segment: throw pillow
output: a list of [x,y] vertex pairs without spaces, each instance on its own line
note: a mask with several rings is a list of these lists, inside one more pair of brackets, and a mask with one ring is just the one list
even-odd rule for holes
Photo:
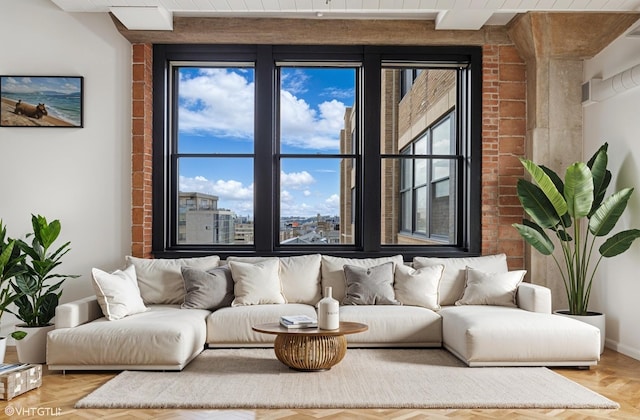
[[182,267],[181,269],[186,291],[184,303],[180,307],[184,309],[205,309],[214,311],[222,307],[226,307],[230,306],[234,298],[234,284],[229,267],[219,267],[206,271],[189,267]]
[[487,272],[500,273],[508,271],[507,260],[504,254],[476,257],[448,258],[430,257],[415,257],[413,260],[413,267],[417,269],[429,266],[438,265],[444,265],[443,274],[439,286],[439,305],[445,306],[454,304],[463,294],[465,286],[465,271],[467,266]]
[[523,279],[527,271],[521,270],[504,273],[487,273],[478,269],[467,268],[466,273],[466,286],[462,298],[454,303],[457,305],[492,305],[499,306],[516,307],[516,296],[517,288]]
[[92,269],[93,286],[95,291],[97,300],[102,310],[104,316],[111,321],[121,319],[129,315],[147,311],[147,309],[140,295],[140,291],[137,284],[135,267],[129,266],[123,271],[118,269],[111,274],[96,268]]
[[[279,274],[282,287],[283,294],[288,303],[301,303],[314,305],[322,298],[320,288],[321,274],[320,276],[321,262],[321,254],[305,255],[277,258],[280,262],[280,270]],[[255,263],[271,259],[275,257],[242,257],[230,256],[225,260]]]
[[256,263],[251,263],[236,261],[229,261],[228,265],[231,271],[234,284],[234,293],[235,297],[231,306],[255,305],[260,304],[282,304],[287,303],[282,293],[281,284],[279,276],[279,263],[278,259],[271,259]]
[[127,265],[135,265],[138,284],[143,301],[147,304],[182,304],[185,296],[184,282],[181,273],[181,266],[187,266],[207,270],[217,267],[220,260],[218,256],[212,256],[192,258],[168,259],[148,259],[126,256]]
[[400,305],[401,303],[396,300],[393,287],[394,275],[394,265],[391,261],[378,266],[370,267],[363,267],[348,265],[343,266],[346,280],[346,294],[342,302],[343,305]]
[[442,265],[437,265],[416,269],[403,264],[396,267],[395,274],[394,290],[396,299],[404,305],[419,306],[434,310],[440,309],[438,302],[438,289],[444,266]]
[[321,270],[322,291],[327,287],[332,287],[332,297],[340,302],[344,299],[346,294],[345,285],[345,276],[343,266],[348,265],[363,267],[372,267],[389,262],[393,262],[395,267],[404,263],[402,254],[390,257],[370,258],[351,258],[337,257],[326,255],[322,255]]

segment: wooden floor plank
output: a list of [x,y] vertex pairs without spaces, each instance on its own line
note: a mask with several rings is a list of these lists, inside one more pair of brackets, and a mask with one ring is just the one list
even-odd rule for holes
[[[202,419],[237,420],[263,419],[268,420],[316,420],[348,420],[391,419],[395,420],[448,419],[453,418],[472,419],[547,419],[551,418],[570,419],[640,419],[640,361],[607,349],[598,365],[588,370],[555,368],[554,371],[621,404],[620,410],[586,410],[544,409],[526,410],[504,409],[464,410],[449,409],[427,410],[405,409],[369,409],[365,410],[343,409],[282,409],[234,410],[106,409],[73,409],[74,403],[115,376],[115,372],[70,372],[65,375],[55,372],[44,371],[42,387],[8,401],[0,401],[0,418],[43,419],[42,414],[62,414],[65,419],[87,419],[102,418],[119,420],[124,419],[181,419],[198,420]],[[8,348],[5,362],[16,362],[17,358],[14,348]],[[10,416],[4,415],[7,408],[16,412],[23,410],[32,414],[23,417],[17,414]]]

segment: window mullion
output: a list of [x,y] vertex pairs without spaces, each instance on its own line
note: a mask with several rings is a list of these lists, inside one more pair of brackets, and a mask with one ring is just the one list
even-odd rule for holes
[[274,120],[275,122],[274,101],[276,92],[275,85],[275,73],[271,46],[259,46],[257,50],[255,108],[255,158],[254,163],[255,167],[254,178],[254,245],[257,253],[268,253],[273,251],[275,237],[273,221],[276,217],[275,213],[276,171],[279,166],[276,161],[274,141],[275,135]]
[[374,53],[369,53],[364,56],[364,73],[363,116],[363,122],[361,130],[363,140],[362,165],[357,184],[360,188],[361,207],[361,223],[355,227],[360,229],[359,236],[362,240],[362,249],[366,252],[376,252],[380,250],[381,234],[381,180],[380,143],[381,135],[380,126],[381,104],[381,55]]

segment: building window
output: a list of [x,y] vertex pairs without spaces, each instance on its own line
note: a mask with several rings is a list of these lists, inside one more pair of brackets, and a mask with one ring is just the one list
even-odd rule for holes
[[[455,139],[454,111],[450,111],[445,117],[430,127],[401,151],[402,158],[401,205],[400,235],[414,236],[413,240],[422,240],[426,243],[451,243],[455,240],[457,227],[455,193],[451,191],[451,186],[456,184],[451,181],[451,175],[455,173],[456,158],[454,144],[450,139]],[[447,156],[443,159],[433,156]]]
[[[279,255],[315,252],[369,255],[454,255],[477,254],[480,249],[480,127],[481,49],[477,47],[386,47],[154,45],[154,197],[153,250],[156,257],[209,254]],[[417,136],[413,133],[428,124]]]

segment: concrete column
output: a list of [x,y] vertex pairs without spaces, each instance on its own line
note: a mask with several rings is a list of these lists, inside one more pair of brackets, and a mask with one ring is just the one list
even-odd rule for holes
[[[640,16],[636,13],[563,13],[531,12],[517,17],[509,24],[508,33],[527,64],[527,112],[526,157],[555,171],[563,178],[567,166],[577,161],[583,161],[581,87],[583,76],[583,60],[592,57],[629,28]],[[554,309],[565,308],[567,303],[563,282],[558,268],[552,258],[544,256],[527,246],[525,253],[525,263],[531,282],[549,287],[552,291]],[[556,258],[562,262],[562,254],[556,250]]]

